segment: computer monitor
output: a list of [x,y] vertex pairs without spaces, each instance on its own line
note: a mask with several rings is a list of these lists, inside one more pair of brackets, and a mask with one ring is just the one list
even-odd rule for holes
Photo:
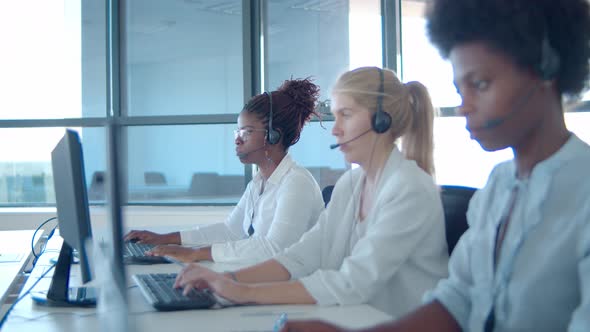
[[94,306],[96,302],[96,291],[92,288],[69,288],[70,271],[73,258],[73,248],[78,252],[82,282],[86,283],[92,279],[87,250],[88,242],[92,238],[82,148],[78,133],[72,130],[66,130],[65,134],[53,150],[51,155],[59,231],[64,241],[55,268],[49,290],[46,294],[33,293],[33,300],[40,304],[55,306]]

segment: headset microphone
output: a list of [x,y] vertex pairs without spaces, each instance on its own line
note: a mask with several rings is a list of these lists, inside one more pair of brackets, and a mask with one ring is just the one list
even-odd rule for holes
[[359,135],[347,141],[340,143],[332,144],[328,147],[330,147],[330,149],[335,149],[339,147],[344,144],[347,144],[359,138],[373,130],[374,129],[370,128]]
[[265,145],[264,145],[260,147],[252,150],[250,151],[238,153],[235,155],[240,158],[244,158],[253,153],[263,149],[267,146]]

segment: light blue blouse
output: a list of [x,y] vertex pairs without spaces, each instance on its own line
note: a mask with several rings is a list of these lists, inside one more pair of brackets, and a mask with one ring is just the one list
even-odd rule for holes
[[[515,163],[511,161],[498,165],[491,174],[486,186],[475,194],[470,204],[467,216],[470,228],[460,240],[452,255],[449,265],[449,278],[441,281],[434,290],[426,295],[426,301],[438,300],[447,308],[465,331],[481,331],[491,309],[495,307],[495,331],[590,331],[590,147],[573,134],[559,151],[536,166],[528,179],[524,181],[516,179]],[[494,246],[499,223],[509,207],[510,193],[518,186],[518,194],[495,270],[493,264]]]

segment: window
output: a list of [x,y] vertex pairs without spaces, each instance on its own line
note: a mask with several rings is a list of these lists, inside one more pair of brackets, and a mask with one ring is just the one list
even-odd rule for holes
[[[4,156],[0,161],[0,206],[40,206],[50,204],[55,204],[55,197],[53,187],[53,179],[51,165],[51,152],[64,133],[65,129],[60,127],[56,128],[6,128],[0,129],[0,140],[11,144],[1,144],[0,149],[0,156]],[[92,176],[97,170],[105,169],[106,163],[104,144],[105,139],[104,128],[70,128],[78,131],[83,142],[90,142],[96,144],[84,144],[83,149],[87,187],[91,188]]]
[[[233,133],[237,116],[244,104],[243,17],[242,0],[155,2],[131,0],[127,2],[124,30],[125,51],[122,65],[124,69],[121,117],[130,119],[135,124],[126,130],[127,149],[128,201],[132,203],[164,203],[197,204],[236,203],[244,190],[246,181],[244,167],[235,156]],[[183,124],[165,125],[175,115],[190,116]],[[152,118],[147,120],[135,120],[139,116]]]
[[215,114],[238,113],[243,105],[244,95],[242,25],[242,0],[186,1],[160,1],[128,0],[127,5],[127,13],[125,28],[126,51],[125,58],[126,101],[124,109],[131,116]]
[[127,135],[129,142],[127,150],[128,160],[127,169],[129,201],[147,203],[166,203],[203,204],[234,203],[238,201],[245,188],[244,167],[235,155],[233,131],[237,125],[233,123],[225,125],[146,126],[129,127]]
[[[0,206],[53,205],[54,201],[50,153],[66,127],[74,127],[80,132],[84,148],[87,183],[91,203],[103,203],[106,162],[104,121],[114,115],[123,125],[123,160],[127,176],[126,189],[129,204],[235,204],[252,172],[234,156],[233,130],[240,110],[253,92],[276,89],[285,79],[313,77],[321,89],[321,101],[329,99],[331,86],[341,72],[361,66],[380,66],[383,62],[381,0],[244,1],[238,0],[124,1],[120,18],[121,40],[112,57],[120,60],[121,77],[117,79],[122,108],[116,114],[107,115],[106,0],[13,0],[0,3],[0,28],[11,33],[0,35],[0,43],[12,46],[9,51],[0,53],[0,88],[4,92],[0,102],[0,138],[4,144],[0,145]],[[461,101],[453,86],[451,67],[429,43],[424,30],[424,0],[401,0],[401,52],[399,72],[404,81],[419,80],[430,89],[436,107],[441,107],[444,115],[435,120],[435,157],[438,183],[482,187],[494,164],[512,157],[510,150],[486,153],[468,136],[463,118],[453,116],[453,108]],[[332,184],[349,167],[340,153],[328,148],[333,141],[331,116],[327,114],[322,122],[314,121],[304,128],[300,141],[290,151],[297,162],[310,170],[322,187]],[[590,114],[585,101],[575,113],[565,113],[568,128],[590,143]],[[262,22],[262,35],[250,33]]]
[[[297,78],[313,77],[321,90],[321,100],[329,99],[331,87],[341,73],[351,69],[363,66],[381,66],[381,21],[380,0],[335,0],[333,1],[269,1],[267,11],[268,20],[267,33],[267,58],[265,62],[265,71],[267,79],[266,90],[275,90],[283,81],[292,77]],[[341,174],[349,167],[340,152],[329,150],[329,144],[335,141],[331,133],[331,125],[328,107],[326,109],[327,115],[322,127],[319,123],[315,122],[305,128],[298,143],[291,148],[295,160],[310,170],[322,188],[328,185],[333,185]]]
[[[96,170],[105,168],[105,142],[104,129],[95,126],[97,118],[105,117],[105,61],[104,40],[105,20],[104,1],[86,1],[64,0],[58,1],[26,0],[22,1],[5,1],[0,4],[0,29],[13,32],[0,35],[0,42],[4,45],[11,45],[10,51],[0,53],[0,88],[3,92],[0,101],[0,148],[0,206],[26,206],[53,205],[55,201],[50,156],[55,145],[63,135],[66,126],[77,130],[85,142],[84,149],[87,176]],[[96,43],[94,48],[88,47]]]

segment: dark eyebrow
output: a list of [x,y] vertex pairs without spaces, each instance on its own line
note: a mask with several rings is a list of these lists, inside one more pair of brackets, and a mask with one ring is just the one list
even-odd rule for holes
[[255,129],[255,127],[251,125],[245,125],[247,126],[239,127],[237,128],[239,129]]

